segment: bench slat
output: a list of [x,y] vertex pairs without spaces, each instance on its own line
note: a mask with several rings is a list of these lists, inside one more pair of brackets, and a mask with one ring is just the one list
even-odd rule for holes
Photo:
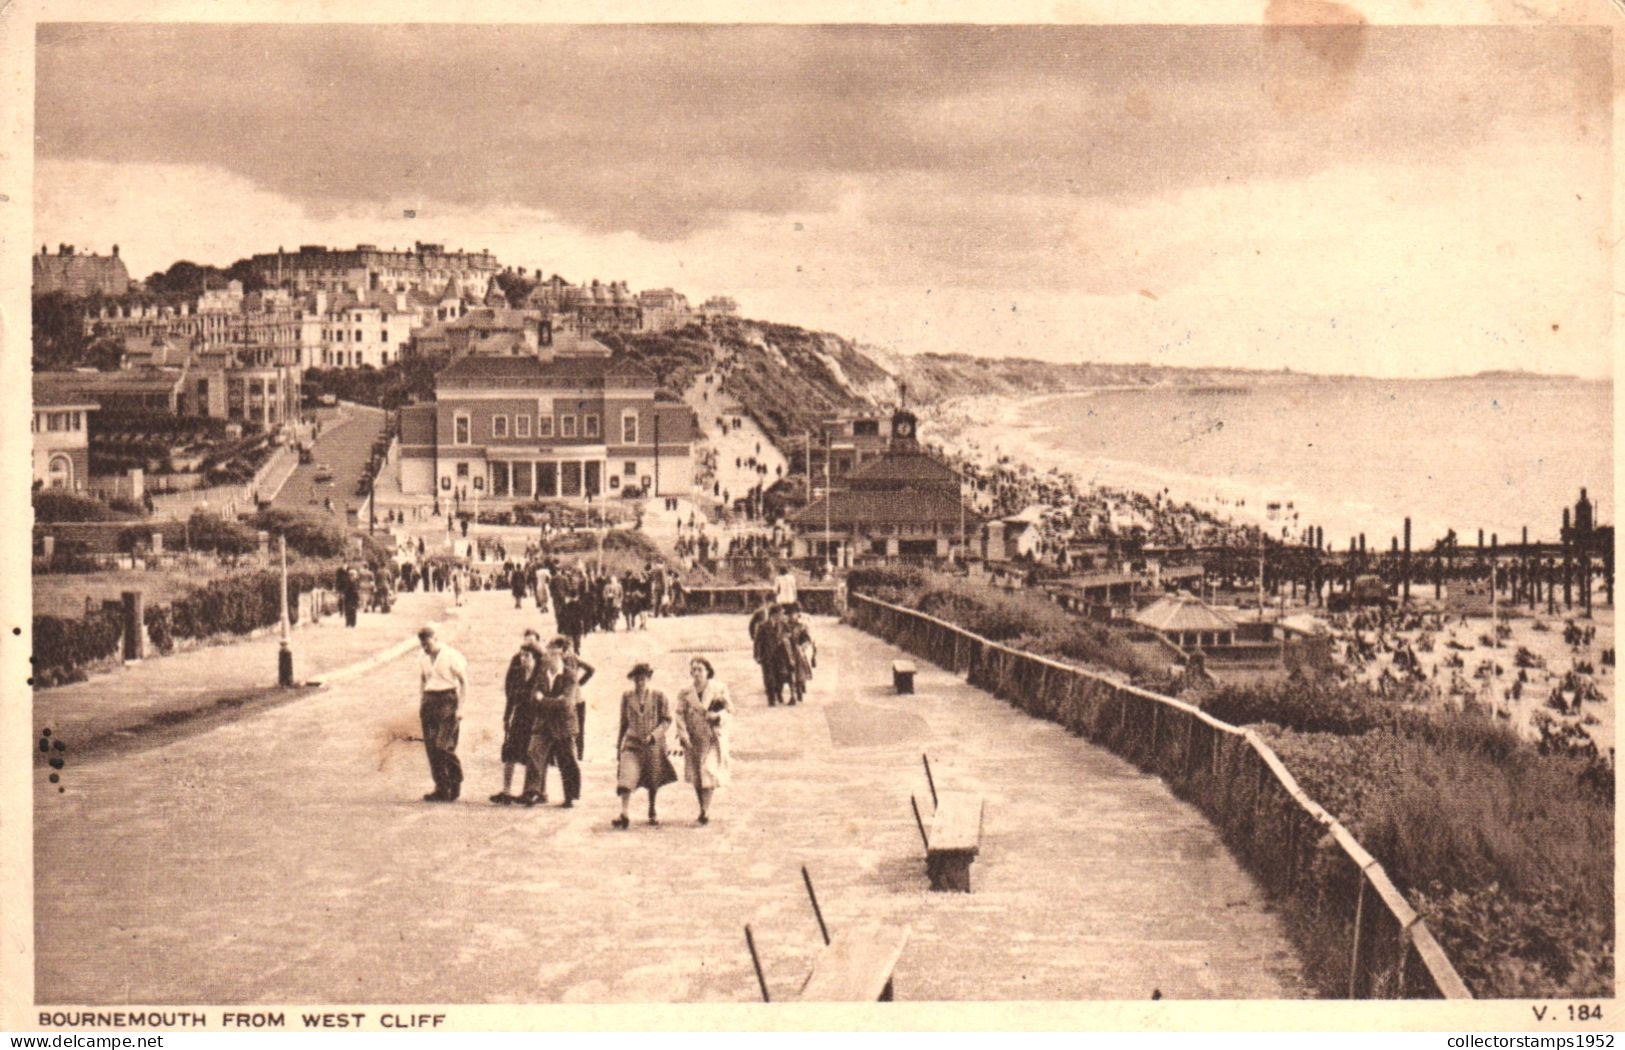
[[937,808],[931,822],[928,836],[930,853],[949,852],[967,852],[973,854],[979,851],[983,820],[983,801],[980,795],[967,792],[941,792]]
[[878,1002],[892,979],[893,970],[910,937],[910,928],[866,925],[837,932],[817,958],[799,997],[802,1001],[847,1002]]

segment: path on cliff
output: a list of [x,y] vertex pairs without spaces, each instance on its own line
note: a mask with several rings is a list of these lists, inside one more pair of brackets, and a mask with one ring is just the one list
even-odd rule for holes
[[[807,865],[832,928],[873,921],[909,924],[915,933],[895,972],[899,999],[1092,999],[1273,998],[1308,994],[1279,920],[1200,814],[1125,762],[921,663],[916,696],[893,695],[887,667],[898,651],[853,629],[817,620],[820,663],[806,706],[767,709],[741,616],[657,619],[646,632],[590,635],[585,799],[576,809],[544,808],[495,807],[485,799],[498,788],[502,673],[525,625],[553,626],[497,591],[474,594],[445,633],[469,657],[474,687],[463,711],[464,800],[451,806],[420,803],[429,782],[417,732],[416,659],[409,655],[354,681],[154,749],[67,766],[61,794],[38,771],[35,817],[37,995],[39,1002],[475,1002],[754,1001],[758,995],[741,928],[752,923],[772,989],[786,997],[798,986],[821,942],[799,876]],[[706,653],[737,698],[734,783],[718,794],[710,827],[696,828],[693,795],[680,783],[661,792],[662,827],[614,831],[613,752],[619,697],[634,660],[653,662],[657,686],[675,698],[690,654]],[[930,752],[939,785],[986,796],[986,833],[971,895],[929,893],[909,795],[926,796],[919,754]]]

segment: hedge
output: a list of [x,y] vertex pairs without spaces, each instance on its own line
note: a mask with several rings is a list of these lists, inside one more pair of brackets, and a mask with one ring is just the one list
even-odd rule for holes
[[82,676],[82,667],[115,656],[119,652],[123,634],[122,616],[97,609],[78,619],[40,614],[33,617],[33,658],[36,683],[44,687]]
[[[280,573],[257,572],[212,581],[165,605],[149,606],[144,616],[149,638],[160,654],[169,652],[177,640],[206,638],[219,634],[244,634],[279,623],[280,614],[278,592]],[[322,585],[328,578],[309,571],[289,572],[288,583],[288,606],[290,613],[297,608],[298,596]]]

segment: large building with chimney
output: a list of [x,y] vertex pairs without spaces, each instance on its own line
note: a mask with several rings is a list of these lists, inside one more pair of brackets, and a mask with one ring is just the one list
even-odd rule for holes
[[59,245],[57,253],[51,256],[44,245],[33,258],[32,273],[32,289],[35,296],[58,292],[81,298],[94,295],[123,296],[131,285],[128,271],[119,256],[118,246],[114,245],[110,256],[79,252],[71,245]]
[[456,504],[475,499],[498,502],[556,498],[584,501],[635,493],[676,497],[690,492],[693,482],[692,447],[697,428],[692,410],[683,404],[657,401],[655,376],[637,364],[596,354],[567,356],[468,353],[437,373],[435,401],[402,409],[400,432],[402,492]]
[[352,249],[331,249],[322,245],[303,245],[297,251],[256,254],[249,260],[253,269],[269,286],[303,292],[310,291],[383,293],[440,290],[454,279],[463,293],[482,298],[500,266],[490,252],[447,251],[443,244],[418,242],[409,250],[381,249],[377,245],[361,244]]

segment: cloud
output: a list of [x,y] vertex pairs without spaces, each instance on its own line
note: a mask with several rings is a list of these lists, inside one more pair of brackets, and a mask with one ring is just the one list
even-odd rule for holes
[[515,205],[541,209],[589,232],[627,231],[666,242],[724,223],[733,211],[776,215],[834,206],[820,188],[843,176],[919,175],[970,194],[1131,197],[1236,179],[1307,175],[1353,159],[1414,160],[1471,146],[1504,125],[1595,120],[1607,102],[1585,78],[1607,67],[1606,38],[1593,30],[1095,27],[691,27],[73,25],[40,28],[37,141],[42,157],[216,165],[316,209],[413,195],[461,206]]
[[1590,30],[1314,29],[747,27],[603,27],[58,25],[41,28],[36,179],[40,236],[87,246],[119,241],[132,270],[144,274],[182,257],[217,263],[299,242],[405,244],[418,239],[491,250],[512,265],[741,298],[752,315],[819,326],[902,348],[1430,375],[1508,366],[1609,374],[1609,108],[1607,39]]

